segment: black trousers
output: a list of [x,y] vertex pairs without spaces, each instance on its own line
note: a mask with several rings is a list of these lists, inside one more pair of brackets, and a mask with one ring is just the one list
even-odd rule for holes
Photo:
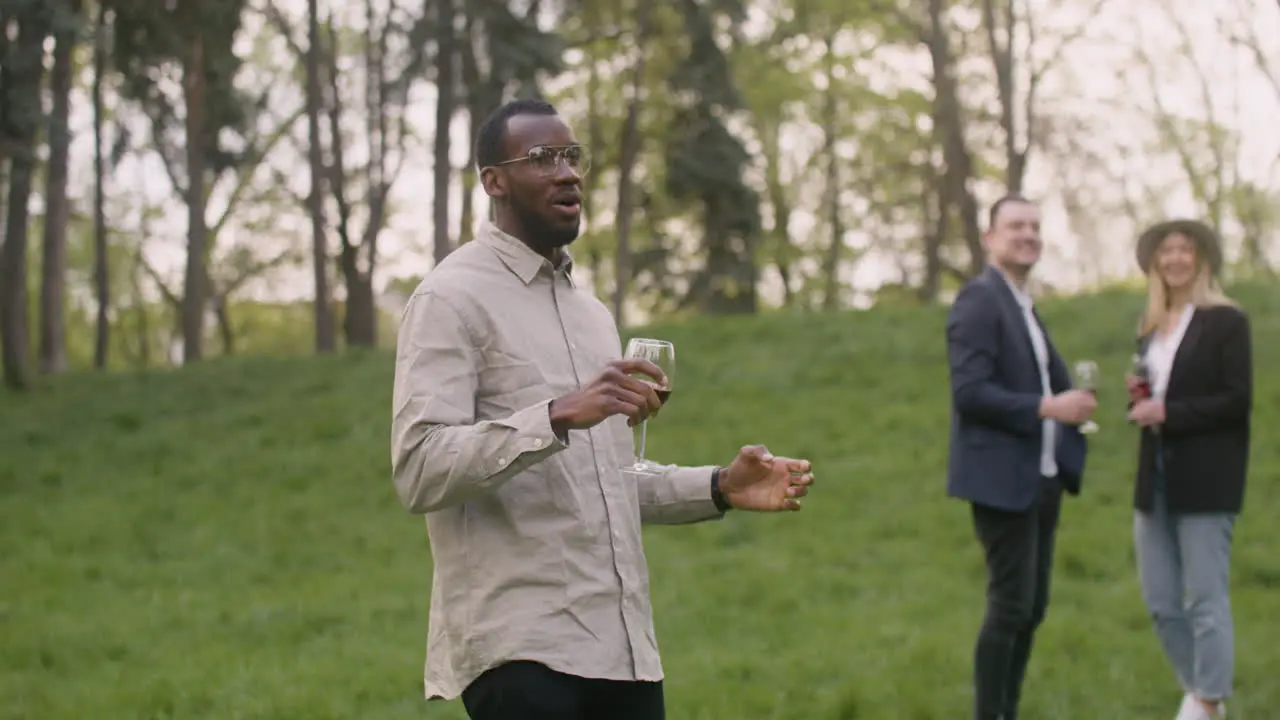
[[557,672],[540,663],[529,661],[514,661],[503,664],[484,673],[465,689],[461,696],[470,720],[664,720],[665,716],[662,682],[632,682],[582,678]]
[[975,720],[1016,720],[1023,682],[1032,648],[1034,633],[1045,617],[1048,604],[1056,535],[1061,505],[1061,487],[1055,479],[1043,479],[1042,490],[1035,505],[1026,512],[1011,512],[973,504],[972,513],[976,534],[984,550],[988,577],[986,613],[977,641],[974,656]]

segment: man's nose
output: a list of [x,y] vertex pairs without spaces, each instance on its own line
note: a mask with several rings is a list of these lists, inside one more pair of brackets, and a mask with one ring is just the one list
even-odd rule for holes
[[562,158],[557,161],[553,175],[553,179],[559,183],[575,183],[581,181],[581,176],[576,170],[572,168],[567,160]]

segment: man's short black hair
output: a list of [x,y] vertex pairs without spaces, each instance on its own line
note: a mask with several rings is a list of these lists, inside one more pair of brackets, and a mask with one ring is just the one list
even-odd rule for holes
[[1004,205],[1012,203],[1019,203],[1032,204],[1032,201],[1023,196],[1016,193],[1010,193],[1001,197],[992,204],[989,210],[988,217],[988,229],[994,229],[999,211]]
[[505,156],[504,146],[507,132],[508,121],[513,117],[526,114],[541,115],[557,115],[558,111],[552,104],[540,99],[525,98],[512,100],[496,109],[484,120],[477,133],[475,153],[477,170],[508,160]]

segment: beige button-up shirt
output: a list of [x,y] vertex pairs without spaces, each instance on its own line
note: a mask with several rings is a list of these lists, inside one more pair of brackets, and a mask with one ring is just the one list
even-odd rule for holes
[[550,429],[549,401],[584,387],[620,355],[621,341],[610,312],[597,298],[574,284],[568,254],[557,268],[516,239],[486,223],[476,241],[462,245],[424,278],[406,305],[398,331],[391,440],[393,479],[400,498],[410,512],[424,514],[434,561],[425,664],[425,697],[453,699],[484,670],[511,659],[533,659],[560,671],[586,677],[628,680],[657,680],[663,677],[652,619],[641,523],[687,523],[720,517],[709,492],[713,467],[670,467],[658,478],[637,480],[620,469],[635,458],[632,431],[618,415],[588,430],[570,431],[564,443]]

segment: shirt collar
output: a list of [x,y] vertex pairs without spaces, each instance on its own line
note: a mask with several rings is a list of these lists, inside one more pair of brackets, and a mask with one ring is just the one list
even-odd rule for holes
[[522,241],[503,231],[490,221],[484,221],[477,235],[478,241],[493,249],[506,266],[527,285],[535,278],[539,271],[545,269],[550,272],[563,272],[572,283],[573,257],[566,248],[561,248],[560,263],[555,266],[548,260],[534,251]]
[[1033,300],[1030,294],[1023,288],[1018,287],[1006,273],[999,268],[993,265],[996,272],[1006,284],[1012,293],[1016,301],[1025,309],[1031,309],[1034,304]]

